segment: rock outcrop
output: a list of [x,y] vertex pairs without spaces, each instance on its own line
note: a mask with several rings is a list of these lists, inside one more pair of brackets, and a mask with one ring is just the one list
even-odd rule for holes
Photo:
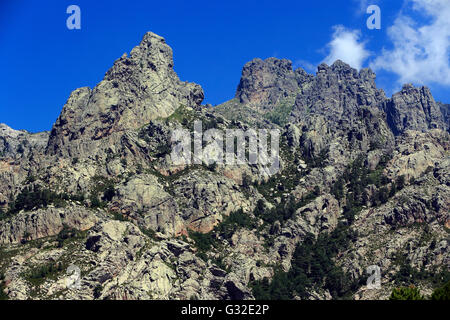
[[428,171],[432,170],[438,166],[440,162],[448,156],[450,145],[449,135],[444,131],[434,129],[424,133],[410,130],[406,131],[404,135],[400,137],[396,147],[393,153],[393,157],[387,167],[387,175],[392,178],[403,176],[408,180],[418,178]]
[[0,158],[16,158],[25,157],[30,155],[31,151],[36,152],[43,152],[48,142],[49,132],[31,133],[24,130],[15,130],[4,124],[0,124]]
[[343,62],[339,60],[330,66],[323,64],[319,65],[316,77],[308,78],[302,85],[302,92],[297,96],[292,116],[296,119],[304,119],[307,115],[311,113],[324,116],[328,122],[335,123],[339,121],[343,118],[352,120],[361,107],[370,107],[375,108],[386,99],[383,90],[377,89],[375,83],[375,74],[369,69],[363,69],[359,72]]
[[291,61],[284,59],[269,58],[264,61],[258,58],[249,62],[243,67],[241,79],[236,93],[236,97],[241,103],[250,105],[263,112],[271,110],[288,98],[296,95],[299,89],[299,82],[303,77],[307,77],[306,73],[300,69],[293,71]]
[[39,209],[35,211],[27,212],[21,212],[9,219],[0,221],[0,244],[4,244],[19,243],[24,240],[26,241],[58,235],[65,227],[81,230],[87,230],[94,226],[97,220],[96,216],[90,211],[83,207],[76,205],[72,205],[66,208],[55,208]]
[[436,128],[443,129],[447,129],[445,123],[442,118],[442,114],[430,91],[427,87],[415,88],[411,83],[403,86],[402,90],[394,95],[385,103],[384,108],[387,115],[387,120],[395,135],[401,134],[407,130],[425,131]]
[[[264,297],[279,298],[276,282],[283,278],[282,288],[297,288],[288,294],[295,299],[326,299],[350,297],[357,299],[386,299],[395,285],[415,283],[429,295],[447,273],[450,262],[448,231],[450,224],[450,174],[448,105],[436,103],[429,89],[406,85],[389,99],[375,84],[375,74],[369,69],[356,70],[341,61],[319,65],[315,75],[293,68],[290,61],[273,58],[252,60],[244,66],[235,98],[217,107],[202,106],[203,92],[199,85],[180,81],[173,69],[172,51],[161,36],[148,32],[137,47],[117,60],[95,88],[81,88],[72,92],[51,132],[33,134],[0,125],[0,286],[10,299],[253,299],[266,290]],[[274,175],[259,164],[175,164],[171,161],[172,131],[182,128],[191,133],[195,121],[201,121],[204,129],[276,129],[280,130],[280,170]],[[368,289],[365,284],[366,268],[375,265],[382,269],[382,290]],[[80,270],[79,282],[73,287],[69,270]],[[308,244],[307,257],[300,257],[297,249]],[[275,281],[275,289],[270,291],[264,280]],[[215,150],[203,145],[206,157]],[[298,273],[295,277],[285,276],[292,270]]]
[[442,114],[442,119],[446,126],[448,132],[450,132],[450,104],[444,104],[439,102],[438,104],[441,112]]
[[181,105],[189,107],[199,106],[204,96],[201,86],[180,81],[173,69],[173,56],[172,49],[168,46],[163,38],[149,31],[143,38],[140,44],[132,50],[129,57],[125,54],[115,62],[113,66],[106,74],[103,80],[92,90],[86,87],[75,90],[70,96],[52,130],[47,149],[47,153],[68,156],[85,156],[95,154],[100,147],[116,143],[124,131],[137,129],[157,118],[165,118],[174,112]]

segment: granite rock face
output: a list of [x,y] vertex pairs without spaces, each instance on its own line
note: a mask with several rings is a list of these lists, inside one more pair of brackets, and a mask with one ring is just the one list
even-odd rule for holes
[[406,131],[404,135],[399,138],[397,145],[393,153],[393,157],[386,170],[388,176],[393,177],[404,176],[407,180],[418,178],[428,171],[435,167],[444,159],[448,156],[449,144],[448,135],[445,131],[434,129],[427,132],[414,131],[410,130]]
[[301,94],[297,96],[293,112],[293,116],[297,119],[303,119],[307,114],[312,113],[324,116],[329,122],[337,122],[343,118],[352,119],[361,107],[376,107],[386,99],[383,90],[377,89],[375,83],[375,74],[369,69],[363,69],[359,72],[343,62],[339,60],[330,66],[323,64],[319,65],[316,77],[310,78],[302,84],[302,90]]
[[427,87],[416,88],[410,84],[404,85],[401,91],[393,95],[392,99],[386,101],[384,108],[387,115],[387,120],[394,134],[398,135],[408,130],[425,131],[436,128],[443,129],[447,129],[441,111],[438,105],[435,101],[430,91]]
[[242,104],[249,104],[262,111],[266,111],[270,110],[287,98],[296,94],[299,89],[299,82],[303,73],[293,71],[291,61],[284,59],[269,58],[264,61],[258,58],[249,62],[243,67],[241,79],[236,94],[236,96]]
[[448,132],[449,131],[450,133],[450,104],[444,104],[439,102],[438,104],[441,112],[442,114],[442,119],[446,126]]
[[[304,156],[317,156],[322,152],[326,152],[329,146],[334,142],[342,144],[342,140],[346,140],[342,152],[350,153],[354,150],[368,150],[371,145],[382,143],[386,147],[393,145],[393,135],[386,122],[386,115],[380,106],[387,100],[383,91],[375,87],[375,74],[369,69],[363,69],[359,72],[343,62],[338,60],[331,66],[324,64],[319,65],[316,76],[307,73],[300,68],[293,71],[291,61],[272,58],[264,60],[255,59],[244,66],[240,83],[236,95],[240,99],[240,103],[258,111],[267,112],[283,117],[289,123],[288,133],[291,137],[289,143],[296,146],[305,145]],[[267,109],[266,105],[272,106]]]
[[4,124],[0,124],[0,158],[7,158],[25,157],[30,154],[31,151],[38,152],[42,152],[45,148],[48,140],[49,132],[34,133],[30,133],[24,130],[15,130]]
[[114,143],[123,135],[124,131],[137,129],[155,119],[167,117],[182,105],[188,107],[198,106],[202,102],[204,95],[201,87],[195,84],[180,81],[173,69],[173,56],[172,49],[168,46],[163,38],[149,31],[143,38],[140,44],[132,50],[129,57],[125,54],[108,70],[103,80],[94,89],[86,88],[77,89],[71,94],[60,115],[52,129],[47,149],[48,154],[60,154],[67,156],[86,155],[93,152],[105,143]]
[[0,209],[7,210],[10,199],[15,193],[17,189],[29,174],[32,169],[43,156],[48,140],[49,132],[31,133],[24,130],[15,130],[4,124],[0,124]]
[[[0,273],[0,287],[10,299],[253,299],[262,294],[254,287],[265,280],[278,281],[302,260],[295,251],[308,241],[333,237],[334,242],[318,250],[305,274],[308,279],[317,279],[318,261],[334,265],[323,277],[291,295],[295,299],[327,299],[349,297],[356,299],[386,299],[408,269],[412,272],[406,279],[429,295],[436,286],[436,278],[445,276],[450,264],[448,233],[450,226],[450,177],[448,105],[436,103],[429,89],[406,85],[389,99],[375,84],[375,74],[369,69],[356,70],[341,61],[319,65],[315,75],[293,68],[289,60],[272,58],[252,60],[244,66],[235,97],[219,106],[201,105],[204,96],[200,85],[180,81],[173,69],[172,51],[163,38],[149,31],[130,53],[119,58],[95,88],[81,88],[72,92],[51,131],[34,134],[0,125]],[[204,129],[227,130],[280,129],[280,172],[271,176],[257,164],[174,164],[170,159],[175,143],[171,138],[175,129],[193,130],[195,121],[201,121]],[[382,290],[371,290],[365,285],[366,267],[378,265],[382,271]],[[76,287],[71,286],[68,267],[80,268],[80,281]],[[335,288],[346,281],[352,284],[345,295]],[[213,153],[203,141],[206,158]],[[341,278],[336,282],[327,279],[337,275]]]
[[49,208],[37,210],[33,212],[21,212],[7,220],[0,221],[0,244],[20,243],[22,241],[28,241],[58,235],[65,227],[72,228],[79,230],[87,230],[94,226],[97,220],[95,216],[84,207],[75,205],[65,208]]

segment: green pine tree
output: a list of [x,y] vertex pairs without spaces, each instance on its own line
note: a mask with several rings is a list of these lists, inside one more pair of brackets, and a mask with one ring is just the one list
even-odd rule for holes
[[394,288],[389,299],[390,300],[425,300],[424,296],[422,295],[421,294],[419,289],[412,285],[408,287],[406,287]]

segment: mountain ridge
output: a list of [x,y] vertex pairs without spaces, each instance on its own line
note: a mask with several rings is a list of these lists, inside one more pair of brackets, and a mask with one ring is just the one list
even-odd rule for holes
[[[450,261],[448,230],[450,226],[450,144],[447,105],[436,102],[428,88],[408,85],[389,99],[375,84],[375,74],[369,69],[356,70],[341,61],[319,65],[316,75],[307,74],[303,69],[292,69],[292,62],[285,59],[255,59],[245,64],[234,98],[216,107],[202,105],[204,94],[200,85],[180,81],[173,69],[172,50],[161,36],[148,32],[130,54],[117,59],[97,87],[76,89],[69,97],[51,131],[35,134],[0,126],[0,267],[2,291],[11,299],[259,299],[263,298],[284,299],[386,299],[395,286],[414,284],[428,294],[448,278]],[[280,129],[280,171],[271,177],[259,164],[173,165],[170,154],[175,145],[170,133],[181,128],[192,132],[195,121],[201,121],[204,129]],[[367,266],[377,265],[382,269],[381,290],[368,289],[365,282]],[[80,268],[83,275],[79,288],[67,287],[65,270],[72,264]]]

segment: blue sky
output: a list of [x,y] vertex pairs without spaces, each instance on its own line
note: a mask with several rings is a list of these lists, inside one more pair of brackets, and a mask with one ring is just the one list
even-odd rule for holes
[[[94,87],[117,58],[137,45],[146,31],[152,31],[164,37],[174,51],[175,70],[182,80],[199,83],[205,91],[205,103],[218,104],[232,98],[238,84],[242,67],[248,61],[256,57],[265,58],[273,56],[292,60],[295,67],[301,66],[311,73],[319,63],[339,58],[357,67],[372,67],[378,73],[377,84],[390,95],[405,82],[429,85],[436,99],[450,103],[450,69],[449,64],[450,34],[450,0],[377,0],[251,1],[247,0],[207,1],[144,1],[140,0],[114,1],[93,0],[50,1],[0,0],[0,69],[3,75],[0,79],[0,121],[16,129],[26,129],[33,132],[51,129],[71,91],[82,86]],[[74,4],[81,8],[81,30],[70,30],[66,28],[67,7]],[[381,30],[368,30],[366,9],[373,3],[381,8]]]

